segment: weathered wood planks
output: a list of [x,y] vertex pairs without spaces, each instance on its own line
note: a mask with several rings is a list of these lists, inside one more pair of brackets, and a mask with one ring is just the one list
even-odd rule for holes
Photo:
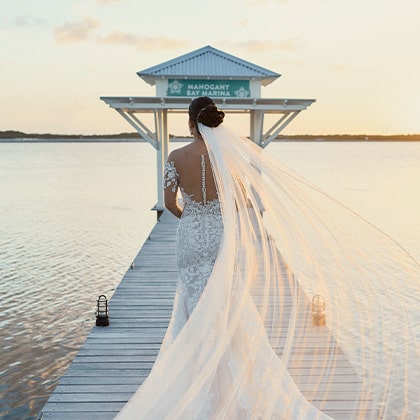
[[177,271],[175,257],[175,241],[176,219],[165,213],[153,229],[148,239],[134,260],[134,268],[128,270],[110,301],[110,327],[94,327],[82,347],[44,407],[40,416],[45,419],[112,419],[148,375],[158,352],[171,316],[173,299],[177,280]]
[[[160,347],[170,318],[177,279],[175,252],[175,241],[176,219],[165,212],[134,260],[134,268],[128,270],[110,301],[110,327],[93,327],[90,334],[43,409],[40,418],[61,420],[72,419],[112,419],[146,378],[150,371]],[[354,407],[359,406],[361,380],[327,328],[311,327],[304,341],[297,339],[293,346],[289,366],[291,374],[306,398],[335,419],[364,418],[377,418],[376,413],[370,409],[370,400],[361,403],[366,407],[359,410],[357,415],[352,414]],[[278,334],[276,353],[281,354],[287,328],[286,320]],[[301,308],[300,325],[310,323],[308,306]],[[284,307],[290,307],[291,299],[285,296]],[[327,366],[329,373],[328,380],[322,379]],[[323,391],[328,389],[328,399]]]

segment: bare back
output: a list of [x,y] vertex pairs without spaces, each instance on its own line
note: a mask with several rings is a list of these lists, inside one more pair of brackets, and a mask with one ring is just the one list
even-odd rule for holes
[[204,141],[195,139],[192,143],[171,152],[165,165],[164,184],[164,193],[165,207],[177,217],[181,217],[183,210],[179,205],[177,199],[177,193],[180,188],[184,199],[184,204],[191,200],[205,205],[218,199],[218,195],[209,158],[207,150]]
[[194,201],[203,202],[211,201],[218,198],[217,191],[209,158],[208,154],[203,141],[194,141],[194,142],[182,148],[178,149],[171,154],[178,174],[179,185],[183,193],[189,195]]

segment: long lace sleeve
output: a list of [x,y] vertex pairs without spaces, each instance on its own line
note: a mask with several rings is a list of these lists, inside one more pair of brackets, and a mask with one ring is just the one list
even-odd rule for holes
[[166,189],[170,187],[172,192],[176,192],[176,191],[178,187],[178,174],[173,161],[166,161],[164,169],[163,188]]

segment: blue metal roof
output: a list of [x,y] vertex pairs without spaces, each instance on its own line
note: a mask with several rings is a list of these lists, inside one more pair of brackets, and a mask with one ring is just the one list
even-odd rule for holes
[[210,46],[206,46],[144,70],[136,72],[141,78],[151,85],[155,85],[155,80],[162,77],[167,78],[171,77],[174,78],[208,78],[259,79],[264,86],[279,78],[280,74],[269,70],[214,48]]

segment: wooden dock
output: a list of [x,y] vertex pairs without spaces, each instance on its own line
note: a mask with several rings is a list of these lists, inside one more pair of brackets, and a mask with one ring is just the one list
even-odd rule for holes
[[[165,211],[134,260],[134,268],[128,270],[110,301],[110,327],[94,327],[88,337],[41,412],[39,418],[63,420],[70,419],[112,419],[129,399],[149,374],[163,339],[172,311],[172,306],[177,280],[177,272],[175,256],[175,235],[177,220]],[[326,327],[311,327],[309,334],[310,346],[300,346],[295,342],[289,366],[292,376],[307,399],[335,419],[364,418],[377,418],[377,413],[370,409],[371,401],[359,402],[360,379]],[[308,316],[302,316],[302,323],[310,322]],[[328,400],[324,396],[323,390],[328,390]],[[278,354],[282,354],[282,348],[275,348]],[[358,414],[354,414],[355,407],[359,407]],[[324,379],[327,368],[328,380]]]

